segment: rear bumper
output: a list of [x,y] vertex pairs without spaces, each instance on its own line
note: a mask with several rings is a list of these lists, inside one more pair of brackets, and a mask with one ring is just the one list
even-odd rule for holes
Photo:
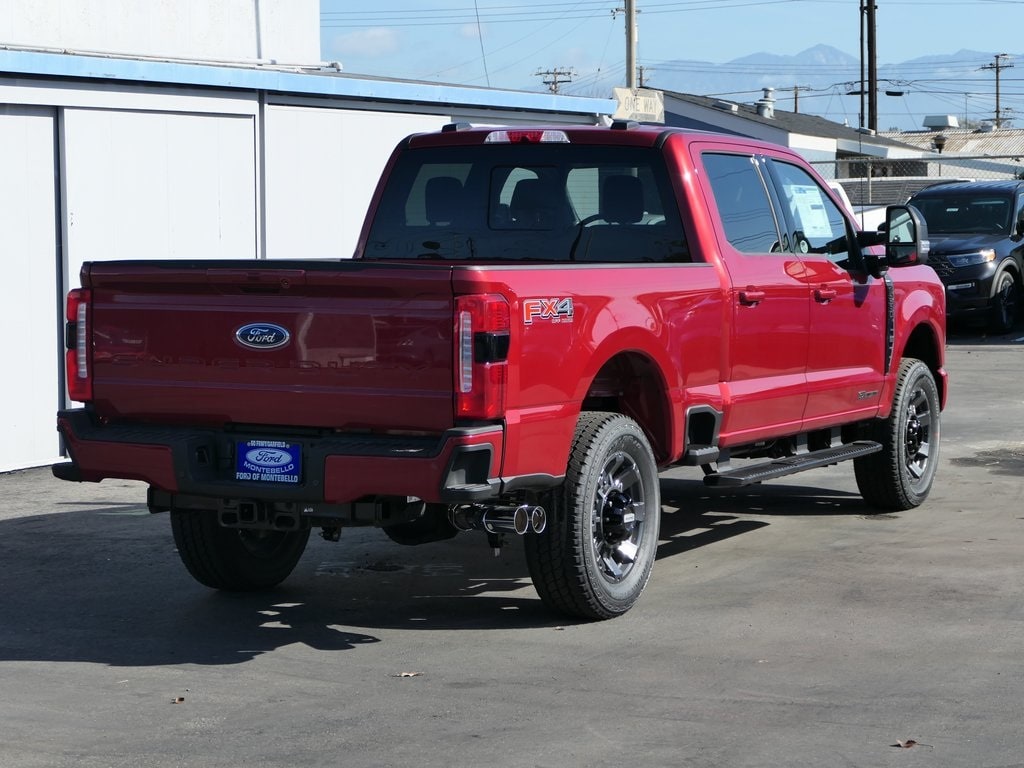
[[[461,503],[485,500],[500,495],[504,428],[500,425],[452,429],[439,436],[389,436],[267,432],[128,425],[99,425],[87,408],[60,411],[57,425],[72,460],[52,466],[54,475],[63,480],[94,482],[107,478],[136,479],[168,492],[212,497],[343,503],[369,496],[414,496],[428,502]],[[235,447],[239,440],[271,437],[302,445],[303,473],[298,484],[268,484],[235,480]]]

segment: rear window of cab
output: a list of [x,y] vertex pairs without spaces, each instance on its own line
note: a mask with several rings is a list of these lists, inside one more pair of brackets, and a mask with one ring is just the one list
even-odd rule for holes
[[387,183],[369,232],[364,258],[498,261],[619,262],[687,262],[690,258],[679,214],[660,152],[654,149],[555,143],[409,149],[401,155]]

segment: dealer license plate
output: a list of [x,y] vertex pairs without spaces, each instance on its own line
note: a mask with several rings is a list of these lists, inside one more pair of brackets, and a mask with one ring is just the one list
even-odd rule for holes
[[236,449],[236,480],[270,483],[298,484],[301,478],[302,458],[301,445],[282,441],[253,439],[238,442]]

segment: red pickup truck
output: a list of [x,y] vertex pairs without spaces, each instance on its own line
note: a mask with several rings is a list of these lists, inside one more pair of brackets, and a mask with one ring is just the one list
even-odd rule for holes
[[345,526],[377,526],[398,543],[419,544],[478,529],[497,547],[507,535],[522,534],[529,571],[542,601],[558,611],[585,618],[608,618],[626,612],[643,592],[655,560],[660,519],[659,470],[675,465],[701,467],[707,484],[740,486],[851,459],[864,501],[881,509],[908,509],[925,500],[935,475],[946,392],[944,290],[928,266],[925,223],[912,207],[893,206],[881,231],[861,233],[828,188],[798,155],[780,146],[716,134],[618,123],[610,127],[476,128],[460,125],[403,140],[385,167],[352,259],[333,261],[145,261],[87,263],[67,306],[67,381],[70,397],[86,406],[59,412],[58,423],[70,460],[54,466],[56,476],[77,482],[126,477],[147,482],[149,509],[168,512],[181,558],[196,580],[215,589],[240,590],[272,587],[292,572],[314,526],[334,541]]

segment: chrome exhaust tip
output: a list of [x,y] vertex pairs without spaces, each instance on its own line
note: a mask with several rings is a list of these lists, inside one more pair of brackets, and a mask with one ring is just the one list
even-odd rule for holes
[[473,505],[453,508],[448,514],[452,525],[461,531],[480,530],[490,533],[510,533],[524,536],[529,530],[539,534],[546,528],[546,512],[542,507],[524,504],[516,507],[507,506],[489,507],[481,505]]
[[543,532],[546,528],[547,519],[546,512],[543,507],[537,506],[532,506],[529,513],[531,530],[535,533],[539,534]]

